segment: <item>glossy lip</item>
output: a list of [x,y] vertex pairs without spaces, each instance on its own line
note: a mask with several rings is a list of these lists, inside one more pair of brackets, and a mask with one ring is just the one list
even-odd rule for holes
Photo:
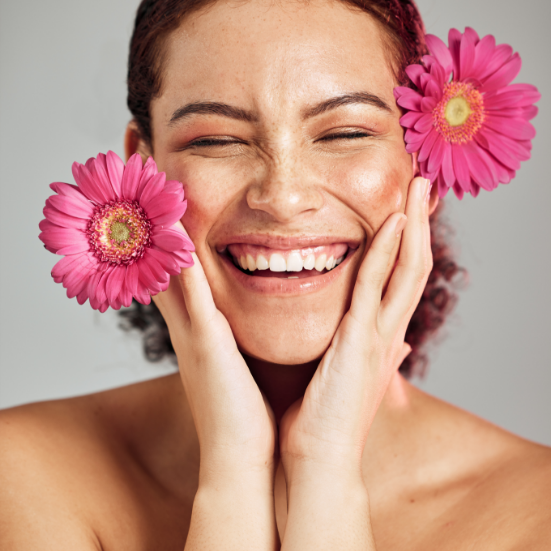
[[[316,292],[328,286],[339,278],[349,266],[351,259],[357,251],[359,247],[350,247],[346,257],[341,264],[332,270],[323,274],[303,279],[291,279],[250,276],[244,273],[236,267],[228,254],[219,254],[222,264],[230,277],[238,281],[239,284],[247,290],[259,294],[277,296],[293,296]],[[292,240],[293,244],[288,248],[305,248],[309,245],[296,246],[296,238],[287,238]],[[317,237],[316,245],[332,243],[337,241],[333,238],[322,244]],[[228,244],[236,241],[231,240]],[[309,243],[313,243],[312,239]]]

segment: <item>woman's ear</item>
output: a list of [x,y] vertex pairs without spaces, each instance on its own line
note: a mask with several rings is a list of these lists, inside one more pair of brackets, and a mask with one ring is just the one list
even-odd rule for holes
[[151,156],[151,153],[141,137],[136,122],[133,120],[128,123],[125,134],[124,140],[125,158],[126,156],[125,163],[134,153],[139,153],[142,158],[142,162],[145,163],[148,157]]

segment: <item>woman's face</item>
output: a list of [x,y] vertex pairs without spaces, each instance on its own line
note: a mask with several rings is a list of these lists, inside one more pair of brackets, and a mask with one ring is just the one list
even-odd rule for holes
[[[154,156],[160,170],[184,185],[189,207],[183,222],[196,247],[219,309],[227,317],[241,350],[251,356],[279,364],[304,364],[321,356],[329,344],[349,304],[358,268],[378,229],[391,213],[404,210],[408,185],[413,176],[412,160],[405,150],[393,89],[396,84],[383,44],[384,38],[373,18],[337,2],[218,2],[207,10],[189,17],[166,39],[161,94],[151,105]],[[240,261],[253,271],[237,266]]]

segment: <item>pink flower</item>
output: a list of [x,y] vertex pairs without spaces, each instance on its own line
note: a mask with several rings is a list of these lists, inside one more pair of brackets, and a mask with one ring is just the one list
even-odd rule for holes
[[418,91],[405,87],[397,87],[394,92],[398,105],[408,111],[399,121],[406,128],[405,139],[408,153],[419,152],[418,159],[422,176],[437,184],[440,198],[452,188],[460,200],[466,191],[476,196],[482,188],[491,191],[501,183],[510,183],[520,166],[520,162],[530,158],[531,142],[535,135],[535,128],[528,122],[539,112],[533,104],[542,97],[535,86],[524,84],[509,84],[520,72],[521,60],[509,45],[496,45],[494,37],[489,35],[481,39],[473,29],[466,27],[464,35],[454,28],[449,31],[449,48],[437,36],[427,35],[426,40],[430,55],[423,56],[423,64],[411,65],[405,70]]
[[110,151],[87,161],[85,165],[74,162],[72,169],[77,186],[59,182],[49,185],[57,194],[49,197],[43,211],[45,218],[39,225],[42,232],[39,236],[48,251],[65,256],[53,267],[52,276],[55,282],[64,284],[69,298],[77,297],[77,301],[82,305],[88,298],[92,307],[103,312],[110,306],[116,309],[130,305],[133,298],[146,305],[153,295],[168,288],[170,275],[178,275],[181,268],[194,265],[190,252],[194,250],[192,242],[180,231],[172,227],[183,215],[187,207],[182,186],[178,181],[166,181],[166,174],[159,171],[151,156],[143,166],[139,154],[132,155],[126,166],[116,154]]

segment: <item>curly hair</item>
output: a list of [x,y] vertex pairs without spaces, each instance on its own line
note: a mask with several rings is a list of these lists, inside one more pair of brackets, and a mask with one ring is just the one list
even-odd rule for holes
[[[127,103],[141,139],[151,147],[152,143],[150,107],[151,101],[160,93],[162,81],[162,68],[163,46],[167,35],[178,27],[183,18],[216,2],[216,0],[143,0],[138,8],[133,33],[130,44],[127,81],[128,87]],[[434,265],[424,292],[408,326],[405,339],[413,350],[400,367],[400,371],[407,377],[424,374],[427,364],[426,343],[442,325],[456,302],[457,275],[465,272],[456,264],[449,242],[451,231],[442,216],[442,203],[431,218],[431,241]],[[387,52],[398,84],[412,86],[405,72],[407,65],[419,62],[426,51],[424,23],[413,0],[340,0],[352,8],[370,14],[378,23],[388,39]],[[176,358],[165,321],[154,303],[143,305],[134,301],[130,308],[121,311],[123,330],[137,329],[142,331],[144,352],[147,359],[154,362],[167,357]]]

